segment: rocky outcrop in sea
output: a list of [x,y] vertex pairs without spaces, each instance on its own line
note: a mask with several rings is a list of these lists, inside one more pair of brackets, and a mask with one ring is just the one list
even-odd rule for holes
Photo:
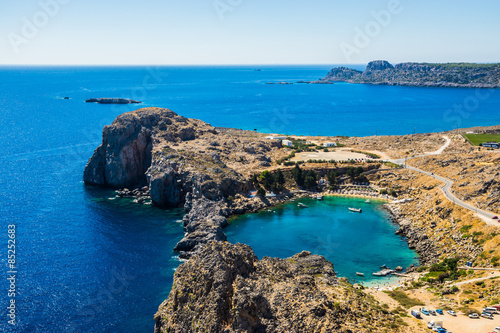
[[135,100],[130,99],[120,98],[91,98],[84,101],[87,103],[109,104],[138,104],[143,102]]
[[427,87],[454,87],[477,88],[500,88],[500,64],[449,63],[440,64],[432,63],[415,63],[411,62],[398,64],[394,66],[385,60],[377,60],[369,63],[364,71],[361,71],[345,67],[341,67],[333,68],[323,80],[330,82],[342,82],[384,85],[410,86]]

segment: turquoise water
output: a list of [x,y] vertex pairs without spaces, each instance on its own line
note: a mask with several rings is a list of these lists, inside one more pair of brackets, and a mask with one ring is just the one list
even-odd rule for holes
[[[152,332],[153,315],[170,290],[175,268],[180,265],[171,249],[183,235],[182,226],[174,221],[183,215],[181,211],[168,211],[137,205],[125,200],[109,200],[110,192],[84,187],[82,180],[83,169],[94,149],[100,144],[103,126],[111,123],[118,115],[142,106],[168,107],[182,115],[201,119],[214,125],[273,132],[340,135],[402,134],[455,128],[457,120],[446,111],[456,105],[473,102],[476,91],[464,89],[390,87],[342,84],[328,85],[265,85],[269,81],[314,80],[323,77],[332,66],[265,66],[260,73],[249,67],[0,67],[0,215],[2,219],[0,243],[6,244],[8,223],[16,224],[18,274],[17,283],[18,324],[13,331],[24,332]],[[228,231],[233,240],[252,236],[251,230],[265,230],[264,237],[287,232],[291,237],[274,240],[248,240],[259,255],[289,256],[303,249],[331,251],[342,256],[334,260],[336,271],[347,276],[373,262],[367,269],[368,273],[383,264],[404,266],[403,258],[395,260],[374,254],[388,242],[396,242],[390,257],[398,258],[398,246],[409,257],[405,244],[393,235],[393,225],[342,218],[344,210],[335,213],[335,206],[316,211],[319,217],[305,227],[292,226],[293,209],[283,211],[284,218],[270,221],[271,228],[264,228],[262,214],[255,217],[255,224],[241,223],[241,235],[233,224]],[[460,113],[459,126],[500,124],[500,95],[496,89],[468,111]],[[143,105],[103,105],[83,103],[90,97],[122,97],[143,100]],[[366,224],[373,227],[371,240],[366,233],[363,240],[348,238],[351,233],[359,234],[359,229],[351,229],[353,223]],[[6,275],[7,251],[0,249],[1,272]],[[337,229],[316,229],[329,218]],[[387,218],[381,213],[358,216],[383,221]],[[343,262],[354,253],[357,259],[348,268]],[[0,320],[0,331],[12,331],[5,320]],[[2,309],[9,300],[6,292],[0,292]],[[8,290],[7,280],[1,275],[0,290]],[[296,212],[299,217],[306,212]]]
[[[381,206],[380,202],[365,203],[365,199],[336,197],[325,197],[323,201],[312,199],[301,199],[296,202],[286,204],[275,209],[254,214],[249,214],[233,219],[225,231],[229,241],[245,243],[252,247],[259,258],[266,256],[287,258],[303,250],[322,255],[334,264],[334,268],[338,275],[366,285],[382,285],[394,281],[386,277],[375,277],[370,274],[380,270],[381,264],[393,268],[400,266],[406,268],[413,264],[418,264],[415,251],[409,250],[405,240],[395,235],[398,226],[392,222],[389,215]],[[349,212],[348,207],[362,208],[362,213]],[[306,204],[309,208],[301,208],[297,206],[298,201]],[[356,272],[365,273],[364,277],[357,276]]]

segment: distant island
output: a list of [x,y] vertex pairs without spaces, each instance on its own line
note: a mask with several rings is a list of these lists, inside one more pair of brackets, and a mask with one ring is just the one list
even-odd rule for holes
[[369,62],[365,71],[361,71],[346,67],[337,67],[332,69],[322,81],[331,82],[341,82],[403,86],[434,87],[453,87],[476,88],[500,88],[500,63],[488,64],[464,63],[418,63],[410,62],[397,64],[394,66],[387,61],[383,60]]
[[85,101],[86,103],[90,103],[109,104],[135,104],[142,103],[141,101],[131,100],[133,99],[117,98],[90,98]]

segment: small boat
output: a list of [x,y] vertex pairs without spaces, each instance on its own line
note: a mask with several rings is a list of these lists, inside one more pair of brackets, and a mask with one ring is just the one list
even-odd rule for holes
[[302,203],[298,203],[298,205],[297,206],[301,208],[307,208],[308,206]]
[[389,269],[389,267],[384,264],[385,265],[380,266],[380,269]]
[[317,195],[316,198],[317,200],[322,201],[323,200],[323,196],[321,195]]
[[289,201],[294,202],[295,202],[295,199],[292,199]]
[[364,276],[364,273],[356,272],[356,275],[360,276]]
[[366,203],[371,203],[371,201],[367,199],[365,202]]
[[362,213],[362,211],[360,207],[359,209],[353,208],[349,208],[348,207],[349,211],[355,212]]

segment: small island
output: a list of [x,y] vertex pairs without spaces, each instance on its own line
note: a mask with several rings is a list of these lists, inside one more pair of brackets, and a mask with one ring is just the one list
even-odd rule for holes
[[131,100],[133,99],[117,98],[90,98],[85,101],[86,103],[90,103],[109,104],[137,104],[142,103],[141,101]]
[[421,63],[409,62],[397,64],[394,66],[387,61],[383,60],[377,60],[369,63],[364,71],[346,67],[337,67],[332,69],[322,81],[329,82],[342,82],[368,84],[402,86],[435,87],[487,88],[500,88],[500,63],[487,64],[465,63]]

